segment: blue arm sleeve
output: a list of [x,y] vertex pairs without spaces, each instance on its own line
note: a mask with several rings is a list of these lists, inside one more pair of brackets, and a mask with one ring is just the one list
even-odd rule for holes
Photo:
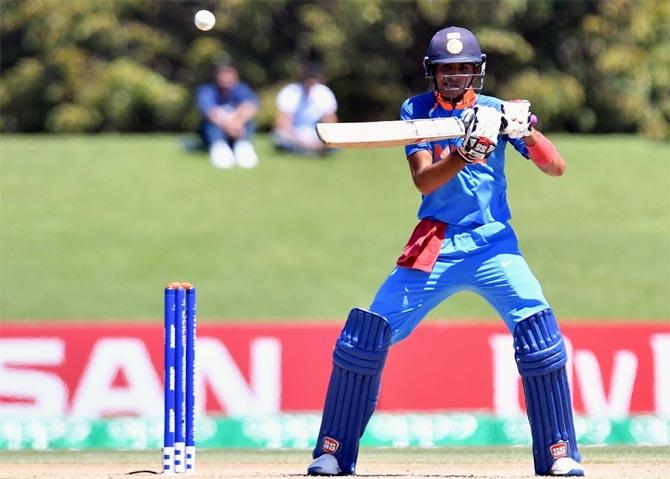
[[216,95],[216,89],[211,85],[202,85],[196,89],[196,105],[199,112],[204,116],[206,115],[209,110],[213,107],[217,106]]
[[517,138],[513,139],[507,139],[519,153],[527,159],[529,159],[529,153],[526,145],[523,139],[524,138]]
[[236,94],[239,104],[247,102],[252,102],[259,106],[259,99],[253,91],[248,85],[244,83],[240,83],[237,88]]
[[[408,98],[402,105],[400,111],[400,120],[409,120],[423,117],[417,115],[415,107],[416,105],[412,102],[412,98]],[[405,146],[405,152],[407,157],[415,153],[416,151],[423,150],[431,151],[431,146],[427,141],[422,143],[414,144]]]

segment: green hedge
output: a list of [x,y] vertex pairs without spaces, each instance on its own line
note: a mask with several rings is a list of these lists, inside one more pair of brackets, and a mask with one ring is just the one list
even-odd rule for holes
[[[530,98],[544,129],[586,132],[637,132],[652,138],[668,138],[670,129],[670,63],[667,48],[670,41],[670,3],[666,0],[551,1],[495,0],[485,2],[349,0],[325,1],[254,0],[185,2],[160,2],[149,0],[0,0],[0,132],[192,131],[198,120],[190,94],[197,84],[206,81],[212,61],[225,55],[237,61],[243,78],[255,88],[264,102],[258,126],[268,130],[274,117],[274,96],[279,87],[295,78],[301,58],[321,58],[340,105],[340,117],[348,121],[396,118],[401,100],[426,88],[420,63],[431,35],[438,29],[449,24],[467,25],[477,34],[489,60],[485,92],[505,98]],[[214,10],[218,22],[211,32],[202,32],[193,27],[193,14],[199,7]]]

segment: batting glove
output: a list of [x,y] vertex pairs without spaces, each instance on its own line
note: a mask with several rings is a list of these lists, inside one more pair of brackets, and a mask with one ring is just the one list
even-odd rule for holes
[[461,117],[467,126],[466,134],[463,141],[463,145],[456,150],[460,158],[467,163],[471,163],[485,160],[494,150],[497,144],[498,135],[500,134],[502,123],[502,115],[499,111],[492,107],[482,106],[477,106],[470,110],[466,110]]
[[503,128],[502,133],[507,135],[511,138],[519,138],[530,135],[532,130],[530,102],[526,100],[511,100],[513,101],[503,102],[501,109],[503,113]]

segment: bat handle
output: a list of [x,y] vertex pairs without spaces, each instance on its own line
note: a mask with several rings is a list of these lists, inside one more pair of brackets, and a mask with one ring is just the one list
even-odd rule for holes
[[[466,130],[468,128],[474,117],[474,113],[470,113],[465,115],[460,119],[462,120]],[[538,118],[535,114],[531,114],[531,118],[530,123],[532,127],[536,126],[538,122]]]
[[[533,128],[537,125],[538,121],[538,117],[535,114],[531,114],[530,123],[531,127],[533,127]],[[466,130],[468,126],[468,124],[467,123],[466,126]]]

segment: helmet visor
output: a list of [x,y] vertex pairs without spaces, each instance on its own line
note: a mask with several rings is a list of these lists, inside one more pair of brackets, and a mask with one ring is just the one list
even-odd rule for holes
[[480,93],[483,87],[484,81],[484,73],[474,73],[462,74],[435,74],[433,80],[437,90],[444,95],[449,96],[453,96],[464,93],[468,89],[473,89],[476,93]]

